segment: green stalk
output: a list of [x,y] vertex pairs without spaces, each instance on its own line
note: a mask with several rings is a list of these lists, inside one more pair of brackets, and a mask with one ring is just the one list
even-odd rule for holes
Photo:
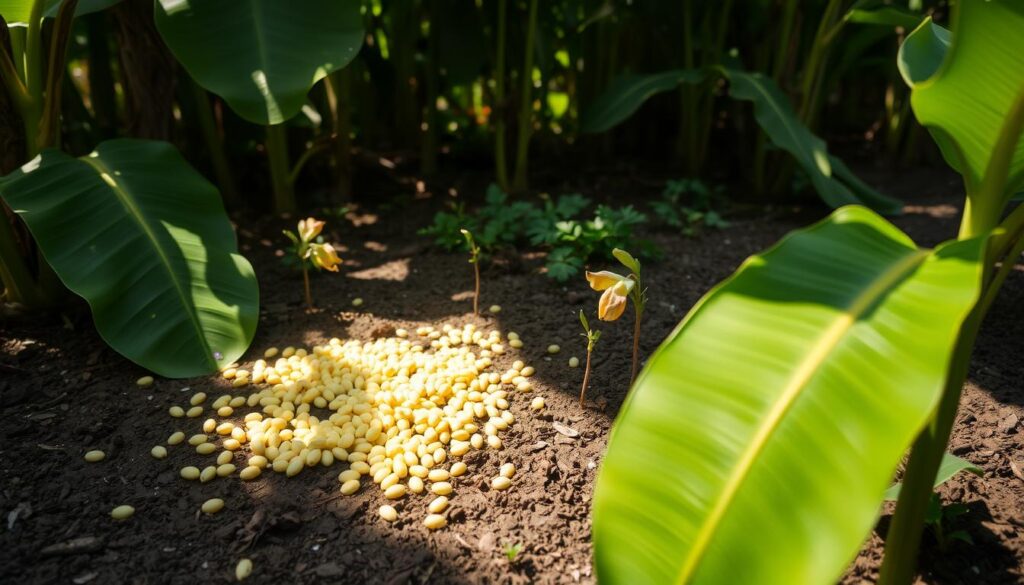
[[[696,160],[697,138],[696,117],[696,93],[691,84],[686,84],[681,88],[680,97],[680,114],[681,124],[678,149],[681,156],[685,158],[687,171],[690,176],[696,176],[699,170],[699,166]],[[695,61],[693,42],[692,11],[692,0],[683,0],[682,4],[683,18],[683,27],[682,36],[684,69],[693,70]]]
[[337,203],[348,202],[351,198],[352,179],[351,136],[351,84],[352,72],[351,67],[347,67],[333,73],[327,78],[325,86],[329,108],[332,118],[332,124],[334,152],[335,181],[337,192]]
[[236,186],[227,157],[223,139],[219,132],[210,102],[208,93],[191,78],[186,78],[193,95],[196,108],[196,115],[206,146],[218,185],[226,203],[236,206],[240,203]]
[[814,115],[817,109],[818,95],[821,89],[824,66],[827,60],[829,44],[836,36],[841,29],[843,22],[838,23],[833,27],[832,23],[842,5],[842,0],[829,0],[813,41],[808,59],[803,71],[801,93],[801,107],[799,111],[799,117],[804,124],[813,129],[810,120]]
[[117,116],[115,90],[107,32],[106,20],[107,16],[105,12],[98,12],[85,17],[88,39],[88,66],[89,98],[100,135],[106,138],[114,135]]
[[519,114],[517,120],[518,124],[515,175],[513,182],[513,188],[517,191],[524,191],[527,187],[529,142],[533,124],[532,83],[533,60],[538,4],[538,0],[530,0],[529,12],[525,46],[524,64],[520,74],[521,89]]
[[42,60],[42,17],[45,0],[34,0],[31,8],[24,46],[24,68],[23,75],[28,98],[27,104],[21,114],[26,136],[26,153],[28,158],[33,158],[39,151],[38,135],[41,122],[44,86]]
[[5,287],[5,301],[33,305],[38,296],[38,290],[34,279],[25,263],[19,247],[6,209],[0,209],[0,281]]
[[68,0],[61,5],[50,34],[50,44],[45,77],[45,92],[38,131],[38,148],[59,147],[61,122],[60,110],[61,106],[61,92],[65,71],[67,48],[69,43],[71,26],[78,0]]
[[495,118],[495,164],[497,182],[503,191],[509,191],[509,187],[506,152],[505,91],[506,73],[505,69],[506,53],[505,49],[507,37],[507,0],[498,0],[498,24],[496,56],[494,104],[492,114]]
[[276,213],[294,212],[296,208],[295,196],[289,178],[290,172],[286,129],[284,124],[266,125],[266,138],[265,145],[273,191],[273,208]]

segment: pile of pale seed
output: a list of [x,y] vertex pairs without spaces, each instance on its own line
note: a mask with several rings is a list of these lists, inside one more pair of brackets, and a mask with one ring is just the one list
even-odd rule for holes
[[[204,482],[236,474],[235,453],[242,452],[247,462],[237,474],[244,480],[253,480],[267,469],[293,477],[309,467],[347,465],[339,475],[341,494],[351,495],[361,490],[366,475],[381,488],[385,497],[397,505],[410,494],[433,495],[423,524],[431,530],[446,526],[449,497],[468,468],[459,458],[471,450],[503,448],[500,433],[516,422],[509,408],[510,389],[529,393],[534,369],[517,360],[503,375],[490,371],[493,356],[506,352],[499,331],[481,332],[472,323],[458,329],[447,325],[440,331],[424,326],[411,335],[400,328],[394,337],[367,343],[331,339],[328,344],[307,349],[269,349],[251,370],[230,367],[222,373],[237,389],[256,384],[263,388],[246,396],[223,395],[210,405],[218,417],[205,420],[201,432],[186,438],[199,455],[212,457],[209,465],[183,467],[180,472],[182,478]],[[171,406],[171,417],[199,418],[205,413],[206,395],[198,392],[186,406]],[[507,461],[489,484],[496,490],[508,490],[517,469]],[[397,520],[400,512],[390,504],[380,507],[379,516],[389,522]],[[229,420],[241,407],[259,408],[244,415],[241,426]],[[202,506],[205,513],[217,513],[224,504],[219,498]],[[177,431],[167,439],[168,446],[185,442],[186,433]],[[163,445],[154,447],[151,454],[159,460],[167,456]],[[543,398],[537,397],[530,403],[533,410],[545,408]],[[508,338],[522,345],[518,335],[509,332]]]

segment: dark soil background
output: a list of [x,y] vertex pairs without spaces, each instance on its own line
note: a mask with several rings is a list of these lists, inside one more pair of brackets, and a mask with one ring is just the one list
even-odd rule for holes
[[[537,367],[533,393],[511,396],[517,423],[502,434],[506,449],[468,454],[470,473],[456,482],[448,528],[430,533],[421,524],[429,497],[409,497],[400,504],[401,521],[387,525],[376,513],[384,498],[372,483],[350,498],[338,494],[338,466],[308,470],[291,480],[270,472],[249,483],[234,477],[201,484],[180,479],[177,470],[200,459],[188,445],[169,447],[170,457],[157,461],[148,452],[174,431],[196,432],[203,419],[171,419],[166,409],[201,390],[214,397],[232,390],[219,377],[158,381],[144,390],[134,384],[145,372],[105,347],[80,306],[59,317],[7,317],[0,336],[0,583],[231,583],[240,557],[253,559],[252,583],[593,583],[589,536],[590,495],[609,429],[626,393],[632,318],[605,325],[585,409],[576,402],[583,370],[566,367],[569,356],[585,357],[575,313],[598,302],[582,277],[562,287],[538,273],[543,255],[528,251],[498,259],[483,271],[482,306],[502,305],[498,316],[471,316],[472,270],[462,255],[440,253],[416,233],[451,193],[483,193],[485,177],[470,174],[417,189],[411,177],[385,181],[370,202],[329,223],[330,239],[343,244],[341,275],[319,274],[312,279],[319,312],[303,311],[300,277],[285,268],[274,253],[281,244],[280,229],[295,220],[260,223],[236,217],[242,250],[260,276],[262,314],[254,345],[241,362],[251,364],[269,346],[320,344],[332,337],[368,340],[402,328],[471,322],[520,333],[527,346],[495,360],[500,370],[519,358]],[[966,530],[976,544],[954,543],[943,552],[927,534],[921,561],[923,584],[1024,582],[1024,403],[1019,354],[1024,332],[1024,279],[1019,270],[1010,277],[980,337],[951,449],[985,469],[984,477],[960,475],[940,489],[945,502],[965,502],[970,510],[948,528]],[[644,324],[643,353],[648,356],[706,290],[733,271],[744,258],[768,246],[786,232],[827,214],[827,209],[745,207],[730,218],[733,226],[689,240],[652,226],[649,234],[665,251],[664,261],[645,266],[651,300]],[[866,171],[868,181],[908,202],[907,213],[894,221],[924,245],[954,236],[960,207],[958,177],[931,169],[899,173]],[[551,175],[536,182],[552,194],[575,192],[619,204],[658,195],[668,174],[625,167],[561,179]],[[842,583],[874,582],[890,508],[885,508],[879,526],[845,576]],[[495,493],[486,482],[506,460],[519,467],[512,489]],[[227,507],[215,516],[201,515],[198,505],[210,497],[224,497]],[[133,504],[137,514],[127,522],[112,522],[108,512],[119,504]],[[512,564],[501,553],[507,543],[522,543],[523,550]],[[102,448],[108,459],[98,464],[85,463],[84,452]],[[531,398],[544,395],[548,407],[538,415],[527,409]],[[555,431],[554,421],[578,431],[576,438]],[[552,359],[544,351],[554,342],[564,349]]]

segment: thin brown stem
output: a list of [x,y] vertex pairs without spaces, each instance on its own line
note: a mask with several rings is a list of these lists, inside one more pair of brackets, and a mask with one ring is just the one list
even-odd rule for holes
[[637,375],[639,359],[639,345],[641,326],[641,320],[642,314],[640,310],[637,310],[635,315],[634,338],[633,343],[632,362],[630,384],[634,381]]
[[479,307],[480,285],[480,280],[479,261],[474,262],[475,287],[474,292],[473,303],[473,307],[474,315],[479,315]]
[[592,351],[588,348],[585,368],[585,372],[580,395],[580,406],[583,407],[584,405],[584,398],[588,385],[591,368],[591,359]]
[[308,273],[308,269],[304,264],[303,269],[304,286],[305,290],[305,297],[307,308],[312,309],[313,307],[313,302],[312,300],[310,282]]

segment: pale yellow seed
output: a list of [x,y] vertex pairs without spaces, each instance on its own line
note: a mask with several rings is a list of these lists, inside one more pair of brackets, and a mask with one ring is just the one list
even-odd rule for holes
[[428,479],[433,482],[440,482],[447,481],[450,475],[447,470],[438,468],[438,469],[429,470]]
[[424,519],[423,523],[425,527],[431,530],[436,530],[444,527],[447,525],[447,521],[444,516],[437,514],[430,514]]
[[494,314],[500,313],[502,309],[500,305],[493,305],[489,307],[489,312],[493,313]]
[[379,514],[384,521],[393,522],[397,520],[398,516],[397,510],[393,507],[389,505],[382,505],[379,510]]
[[92,450],[87,452],[84,456],[85,461],[88,462],[93,463],[101,461],[105,459],[106,455],[103,451],[99,450]]
[[499,475],[510,479],[514,476],[516,469],[514,464],[510,463],[506,463],[500,467]]
[[444,481],[440,482],[436,482],[431,485],[431,491],[438,495],[447,495],[451,494],[453,490],[452,486],[449,482]]
[[535,372],[535,368],[532,366],[525,366],[521,371],[521,375],[524,377],[528,377],[532,376]]
[[249,382],[248,378],[236,378],[232,383],[233,388],[239,388],[244,386],[248,384]]
[[206,400],[207,396],[204,392],[198,392],[192,396],[190,400],[190,404],[194,406],[202,404]]
[[223,465],[229,463],[233,461],[233,454],[228,451],[222,451],[218,456],[216,461],[218,465]]
[[216,449],[216,445],[212,443],[204,443],[196,446],[196,452],[201,455],[208,455],[213,453]]
[[517,386],[517,390],[521,392],[530,392],[532,389],[532,384],[527,381],[521,381]]
[[185,412],[183,408],[179,406],[173,406],[169,408],[169,412],[170,416],[177,418],[183,417],[185,416]]
[[468,469],[467,465],[463,462],[460,461],[453,464],[450,469],[450,475],[454,477],[459,477],[465,474]]
[[214,479],[217,475],[217,468],[213,466],[206,467],[200,472],[199,479],[202,483],[206,483]]
[[470,442],[473,448],[478,450],[482,448],[484,444],[484,436],[477,433],[471,437]]
[[236,566],[235,571],[236,580],[241,581],[249,577],[252,572],[253,564],[251,560],[247,558],[244,558],[240,560]]
[[415,476],[409,478],[407,483],[409,491],[415,494],[419,494],[425,492],[425,485],[422,479]]
[[219,498],[211,498],[203,503],[201,507],[201,511],[206,514],[210,515],[215,514],[223,509],[224,505],[224,501]]
[[211,418],[204,421],[202,429],[205,433],[209,434],[214,432],[217,426],[217,421]]
[[302,471],[305,465],[305,460],[301,457],[295,457],[289,461],[288,465],[285,472],[287,477],[292,477],[296,475]]
[[547,351],[550,354],[555,354],[559,353],[560,349],[560,346],[556,344],[552,344],[548,346]]
[[496,490],[504,490],[508,489],[511,485],[511,480],[507,477],[499,476],[492,479],[491,483],[491,487]]
[[265,468],[268,464],[268,460],[265,456],[259,455],[255,455],[249,458],[248,463],[250,466],[254,466],[260,468]]
[[361,298],[356,298],[352,300],[352,304],[354,307],[358,307],[362,305],[363,303],[363,299]]
[[227,477],[234,473],[236,469],[236,465],[229,463],[218,465],[216,472],[219,477]]
[[204,410],[202,406],[194,406],[186,411],[185,415],[190,418],[194,418],[198,417],[202,414]]
[[188,443],[193,446],[197,446],[208,442],[208,436],[204,434],[197,434],[192,436],[188,439]]
[[351,495],[355,493],[359,490],[360,486],[360,481],[357,479],[346,481],[342,484],[340,490],[343,495]]
[[217,426],[215,430],[217,434],[224,436],[230,435],[233,429],[235,428],[233,423],[229,422],[224,422]]
[[251,465],[246,467],[241,471],[239,475],[241,479],[247,481],[252,480],[258,477],[261,473],[261,468],[257,466]]
[[439,514],[447,508],[449,503],[449,499],[445,496],[439,496],[432,500],[428,506],[428,512],[435,514]]
[[403,497],[406,493],[406,486],[402,484],[395,484],[385,490],[384,495],[387,499],[399,499]]
[[531,402],[530,407],[532,410],[537,411],[542,410],[545,406],[545,401],[543,397],[539,396],[534,398]]
[[151,455],[156,459],[163,459],[167,457],[167,451],[165,447],[160,445],[154,446],[151,450]]
[[509,340],[520,339],[520,335],[516,332],[515,331],[512,331],[508,332],[507,337]]
[[230,438],[231,439],[226,439],[221,443],[225,450],[234,451],[241,449],[241,443],[236,439]]
[[242,396],[236,396],[229,401],[229,406],[234,409],[244,406],[246,403],[246,397]]
[[230,406],[223,406],[217,409],[217,415],[221,417],[227,417],[231,416],[234,412],[234,408]]
[[233,379],[237,372],[237,368],[226,368],[222,373],[222,377],[225,379]]
[[502,441],[497,435],[491,435],[487,437],[487,443],[491,448],[496,449],[502,449]]
[[579,358],[574,356],[569,359],[568,364],[570,368],[576,368],[579,366],[580,362]]
[[155,379],[151,376],[144,376],[137,379],[136,384],[140,387],[147,387],[152,385]]
[[268,359],[274,357],[278,355],[279,351],[277,347],[271,347],[264,351],[264,357]]
[[290,357],[295,354],[295,348],[291,346],[288,346],[282,351],[281,356],[286,359]]
[[343,483],[349,481],[355,480],[358,481],[361,476],[358,471],[349,469],[340,473],[338,477],[339,481]]
[[200,470],[196,467],[192,466],[188,466],[180,469],[180,475],[183,479],[190,480],[194,480],[199,479],[201,474]]
[[177,445],[181,443],[185,440],[185,436],[184,432],[178,431],[169,436],[167,440],[167,444],[172,446]]
[[524,345],[522,341],[519,339],[512,339],[508,341],[508,345],[513,348],[517,349],[521,349]]
[[132,506],[128,505],[121,505],[116,507],[112,510],[110,514],[113,519],[118,520],[125,520],[129,518],[134,514],[135,510]]

